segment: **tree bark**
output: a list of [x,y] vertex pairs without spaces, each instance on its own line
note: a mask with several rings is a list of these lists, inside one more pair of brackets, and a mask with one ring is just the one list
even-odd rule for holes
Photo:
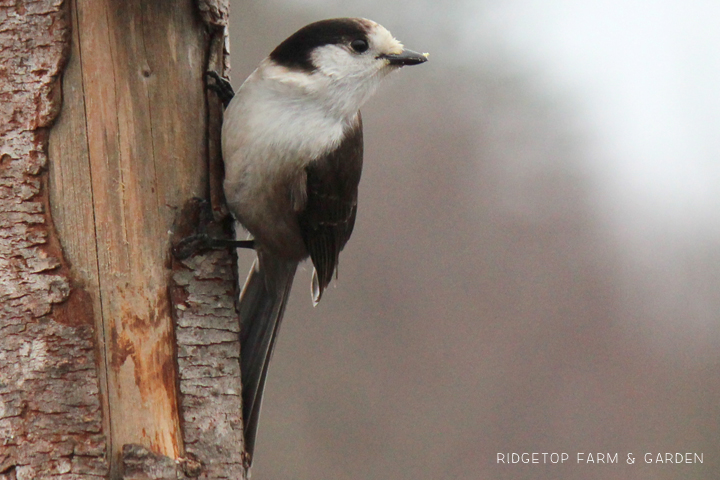
[[[220,104],[205,93],[203,75],[208,67],[222,73],[227,68],[227,1],[186,1],[39,0],[0,5],[3,105],[0,156],[0,478],[35,478],[59,474],[72,478],[164,478],[173,464],[176,477],[244,478],[240,395],[238,322],[234,307],[236,281],[233,255],[219,250],[178,263],[170,256],[170,241],[192,231],[197,209],[192,197],[211,198],[216,219],[223,217],[219,152]],[[64,98],[55,126],[47,130],[59,112],[61,90]],[[58,80],[69,55],[61,87]]]
[[47,129],[56,116],[60,105],[59,74],[67,56],[69,27],[65,7],[59,1],[17,2],[0,2],[0,90],[1,100],[0,121],[0,479],[30,479],[61,475],[82,479],[103,477],[107,471],[97,377],[92,315],[84,308],[77,308],[74,315],[67,315],[56,305],[64,303],[69,306],[70,288],[67,265],[63,262],[48,212],[47,165]]

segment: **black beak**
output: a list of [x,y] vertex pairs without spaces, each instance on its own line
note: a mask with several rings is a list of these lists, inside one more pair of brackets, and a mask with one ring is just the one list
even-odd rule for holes
[[402,66],[411,65],[415,65],[423,63],[427,61],[427,56],[423,54],[406,49],[402,53],[398,54],[387,54],[379,55],[378,59],[379,58],[383,58],[388,60],[390,65]]

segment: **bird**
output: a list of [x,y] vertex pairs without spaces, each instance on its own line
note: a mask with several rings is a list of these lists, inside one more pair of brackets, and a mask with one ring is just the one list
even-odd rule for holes
[[315,22],[301,28],[279,44],[246,79],[230,101],[224,113],[221,140],[225,168],[224,191],[229,211],[242,228],[236,228],[238,242],[243,229],[249,233],[256,257],[239,297],[242,394],[245,452],[250,466],[253,458],[262,399],[270,360],[298,264],[309,257],[314,267],[311,285],[312,301],[316,306],[337,271],[339,256],[354,228],[358,205],[358,188],[363,164],[363,133],[360,109],[373,94],[383,78],[402,67],[425,63],[428,56],[405,48],[388,30],[376,22],[362,18],[334,18]]

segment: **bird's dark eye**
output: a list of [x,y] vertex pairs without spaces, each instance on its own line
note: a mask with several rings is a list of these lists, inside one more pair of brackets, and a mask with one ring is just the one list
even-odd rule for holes
[[355,52],[362,53],[368,50],[369,46],[367,41],[361,39],[357,39],[352,41],[350,45],[351,47]]

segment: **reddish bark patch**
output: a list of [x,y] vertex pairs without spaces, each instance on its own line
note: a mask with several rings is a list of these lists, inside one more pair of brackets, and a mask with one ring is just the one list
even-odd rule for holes
[[93,302],[89,293],[80,286],[75,285],[72,289],[68,299],[64,302],[55,305],[53,309],[53,317],[55,321],[70,326],[93,325],[94,321],[94,315]]

